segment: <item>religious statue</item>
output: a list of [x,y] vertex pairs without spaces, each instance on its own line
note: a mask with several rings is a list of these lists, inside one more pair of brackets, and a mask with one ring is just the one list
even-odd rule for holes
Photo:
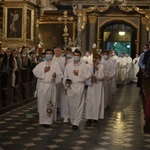
[[68,41],[68,45],[66,46],[70,47],[74,47],[75,44],[69,36]]

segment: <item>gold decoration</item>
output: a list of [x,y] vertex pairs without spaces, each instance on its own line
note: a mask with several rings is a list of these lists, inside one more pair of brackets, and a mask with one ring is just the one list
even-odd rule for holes
[[77,6],[73,6],[73,11],[74,15],[77,15],[78,17],[78,31],[82,31],[85,27],[87,20],[86,11],[87,13],[86,9],[78,9]]
[[67,46],[68,36],[69,36],[68,32],[67,23],[68,20],[72,21],[73,19],[73,17],[68,17],[68,12],[66,11],[63,12],[64,15],[63,16],[58,18],[59,21],[64,21],[64,24],[65,26],[63,30],[64,30],[64,31],[63,37],[64,36],[65,48]]
[[89,16],[89,22],[93,24],[96,23],[97,17],[95,16]]
[[103,12],[109,9],[109,7],[111,6],[107,5],[103,7],[97,7],[97,9],[99,12]]
[[49,117],[50,115],[50,118],[53,112],[53,109],[54,105],[53,105],[51,100],[50,100],[47,105],[46,111]]
[[109,10],[110,5],[105,5],[107,6],[99,6],[101,7],[96,6],[92,7],[92,6],[85,9],[83,10],[86,12],[92,12],[96,10],[100,12],[103,12],[107,10],[108,8]]
[[104,4],[102,5],[120,5],[126,2],[126,0],[98,0],[102,3]]
[[[34,26],[33,22],[32,21],[31,24],[31,38],[29,39],[26,38],[27,24],[27,20],[26,22],[27,16],[27,10],[30,10],[31,12],[31,20],[33,21],[34,19],[34,7],[28,4],[29,3],[24,1],[22,2],[14,2],[16,3],[9,1],[11,2],[4,3],[3,6],[3,37],[2,46],[4,47],[8,46],[7,47],[15,48],[18,47],[22,47],[24,45],[29,44],[27,45],[32,45],[34,40],[33,36]],[[7,31],[8,33],[7,29],[8,29],[7,25],[8,17],[8,10],[10,9],[22,9],[22,15],[21,13],[22,21],[22,27],[18,26],[18,28],[21,28],[21,36],[18,38],[11,38],[7,36]]]
[[95,7],[92,6],[90,7],[89,7],[86,9],[83,10],[86,12],[91,12],[97,9],[97,6],[93,6]]
[[[109,7],[115,4],[116,5],[118,5],[119,9],[123,11],[128,12],[135,11],[141,14],[145,15],[145,19],[144,23],[145,22],[144,24],[146,24],[146,29],[149,30],[150,30],[150,20],[149,22],[150,16],[150,9],[142,9],[138,7],[134,6],[123,6],[123,3],[127,1],[125,0],[124,0],[121,2],[114,0],[109,1],[111,2],[106,3],[106,5],[104,6],[99,6],[101,7],[96,6],[92,7],[87,7],[89,8],[84,9],[85,14],[88,12],[92,12],[96,10],[100,12],[103,12],[109,9]],[[90,16],[89,18],[91,21],[91,24],[94,20],[92,22],[92,19],[90,19]]]
[[141,19],[142,23],[146,25],[146,30],[149,31],[150,29],[150,18],[148,17],[142,17]]
[[134,7],[130,7],[119,5],[120,10],[122,10],[126,12],[130,12],[134,10]]

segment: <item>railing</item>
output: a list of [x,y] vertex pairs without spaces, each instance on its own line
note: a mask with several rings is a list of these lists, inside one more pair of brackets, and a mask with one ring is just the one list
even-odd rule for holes
[[33,74],[29,69],[20,69],[15,72],[15,86],[12,86],[12,77],[13,73],[10,71],[4,72],[0,72],[0,112],[1,114],[3,109],[9,108],[18,104],[25,103],[25,102],[34,100],[34,95],[36,84],[36,79]]

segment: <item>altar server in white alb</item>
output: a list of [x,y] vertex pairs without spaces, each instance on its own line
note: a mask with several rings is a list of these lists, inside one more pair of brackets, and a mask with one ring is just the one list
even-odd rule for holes
[[77,49],[76,49],[73,54],[74,62],[67,64],[65,70],[64,76],[64,80],[63,82],[65,86],[67,89],[67,98],[69,106],[69,115],[70,121],[72,125],[72,129],[74,130],[78,129],[78,127],[82,118],[82,115],[84,107],[84,101],[85,97],[84,90],[84,81],[90,78],[91,74],[86,63],[81,60],[81,52]]
[[86,120],[87,118],[86,124],[88,125],[97,124],[100,117],[100,119],[103,119],[104,117],[104,79],[105,77],[104,72],[104,68],[102,64],[100,62],[101,57],[98,54],[96,55],[100,57],[97,60],[96,58],[96,63],[94,64],[94,68],[93,70],[93,65],[89,65],[92,76],[91,77],[89,80],[89,82],[85,82],[88,84],[88,88],[86,98],[85,116]]
[[[57,62],[58,64],[65,59],[64,58],[63,56],[62,58],[61,52],[61,48],[59,47],[55,47],[54,52],[55,53],[53,59],[53,61]],[[60,85],[62,84],[57,84],[57,88],[56,86],[57,90],[56,89],[57,93],[57,108],[60,108],[60,93],[59,95],[60,91]]]
[[[68,102],[66,96],[66,92],[64,87],[62,83],[60,86],[60,116],[65,119],[62,121],[65,123],[69,122],[68,121],[69,117]],[[59,63],[61,68],[63,72],[64,73],[66,65],[73,62],[73,57],[72,48],[68,47],[66,49],[65,55],[65,59],[64,59]]]
[[105,84],[104,82],[105,86],[105,108],[108,108],[109,107],[111,103],[112,95],[114,93],[112,93],[114,89],[111,87],[115,87],[111,84],[114,84],[113,79],[116,74],[116,67],[114,63],[109,59],[109,52],[107,51],[103,51],[102,57],[103,57],[102,61],[100,62],[102,63],[104,67],[105,77],[105,82],[104,80]]
[[118,70],[119,72],[120,84],[124,84],[123,85],[127,83],[125,82],[127,78],[128,74],[127,72],[128,64],[127,58],[124,56],[124,53],[121,53],[121,57],[119,59],[119,65]]
[[56,91],[56,85],[61,82],[62,77],[63,75],[61,70],[59,64],[55,62],[52,60],[54,53],[54,51],[50,49],[47,49],[46,52],[46,59],[45,61],[38,64],[33,70],[34,75],[36,76],[38,80],[37,95],[38,104],[39,112],[39,124],[44,126],[45,127],[49,127],[57,117],[57,110]]
[[139,64],[138,66],[139,60],[139,54],[136,54],[136,56],[133,60],[133,77],[132,81],[135,82],[137,82],[137,74],[139,70]]
[[127,67],[127,77],[126,82],[129,83],[130,83],[130,82],[132,78],[133,74],[132,70],[133,72],[132,59],[128,53],[125,54],[128,64]]

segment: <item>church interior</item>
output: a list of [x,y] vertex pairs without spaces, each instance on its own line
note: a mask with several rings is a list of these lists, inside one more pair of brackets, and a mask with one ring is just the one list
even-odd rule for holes
[[[0,150],[47,150],[51,149],[60,150],[150,150],[150,60],[146,70],[142,72],[142,77],[138,75],[139,67],[134,60],[138,54],[138,62],[144,50],[143,47],[150,43],[150,0],[12,0],[0,0]],[[58,47],[63,47],[66,53],[67,47],[72,48],[72,50],[79,49],[82,55],[86,57],[86,52],[93,54],[92,63],[95,63],[95,59],[96,54],[100,55],[106,50],[110,50],[114,52],[121,58],[123,54],[128,54],[132,60],[132,65],[131,74],[133,77],[134,63],[138,69],[135,75],[136,81],[132,80],[127,83],[119,84],[115,83],[115,91],[112,95],[111,105],[104,110],[104,118],[98,120],[98,124],[86,125],[86,113],[84,110],[79,130],[72,130],[70,122],[64,123],[60,113],[60,106],[58,106],[57,113],[57,120],[48,128],[40,126],[38,121],[39,115],[36,92],[37,80],[33,74],[29,69],[23,69],[18,65],[18,69],[15,73],[15,82],[13,87],[13,75],[12,71],[2,69],[3,62],[2,55],[8,51],[12,51],[14,55],[20,53],[24,48],[27,49],[29,54],[37,56],[42,60],[46,49],[54,49]],[[142,80],[139,87],[137,81],[138,77]],[[85,96],[87,91],[85,87]],[[9,64],[5,69],[11,65]]]

